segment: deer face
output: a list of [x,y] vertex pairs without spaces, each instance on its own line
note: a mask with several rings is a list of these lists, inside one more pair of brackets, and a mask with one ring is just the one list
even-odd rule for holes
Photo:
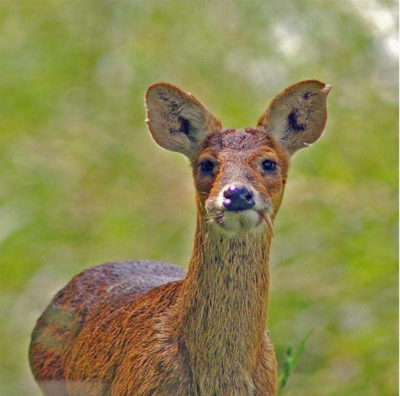
[[163,83],[152,85],[147,92],[146,98],[148,127],[155,140],[164,148],[185,154],[191,162],[196,188],[200,214],[221,231],[235,234],[239,232],[253,232],[261,230],[266,226],[272,231],[272,222],[281,202],[288,172],[291,155],[299,149],[309,146],[321,136],[326,122],[326,97],[331,87],[317,81],[306,81],[290,87],[276,97],[261,117],[256,128],[236,129],[223,129],[220,121],[213,116],[207,108],[191,95],[171,85]]
[[207,137],[199,149],[192,157],[192,165],[196,188],[201,208],[204,208],[209,220],[226,231],[231,232],[261,230],[265,223],[271,225],[271,215],[276,212],[279,205],[285,184],[289,165],[289,156],[272,137],[262,129],[248,128],[242,130],[229,129],[216,132]]

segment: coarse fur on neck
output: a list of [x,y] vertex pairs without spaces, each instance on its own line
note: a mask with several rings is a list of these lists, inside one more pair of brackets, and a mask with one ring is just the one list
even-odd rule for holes
[[179,304],[181,310],[178,323],[181,340],[187,350],[193,376],[202,395],[220,395],[252,394],[253,385],[251,375],[257,363],[257,359],[262,346],[267,323],[267,315],[269,280],[269,270],[268,265],[271,236],[266,227],[262,231],[249,234],[244,233],[236,236],[225,235],[206,222],[200,214],[197,223],[194,249],[187,277],[184,281]]

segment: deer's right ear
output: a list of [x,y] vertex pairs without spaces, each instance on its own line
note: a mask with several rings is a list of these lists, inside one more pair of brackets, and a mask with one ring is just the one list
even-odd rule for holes
[[147,117],[146,121],[148,128],[156,142],[165,149],[182,153],[187,156],[190,156],[204,138],[209,134],[221,128],[221,124],[202,103],[189,93],[187,93],[170,84],[164,83],[157,83],[148,88],[145,99],[147,111]]

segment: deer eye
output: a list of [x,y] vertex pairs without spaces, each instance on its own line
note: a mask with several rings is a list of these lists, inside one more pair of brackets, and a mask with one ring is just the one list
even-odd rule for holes
[[203,161],[200,165],[202,172],[207,173],[211,173],[213,170],[215,166],[213,162],[209,160],[205,160],[207,161]]
[[277,167],[277,163],[271,160],[264,160],[262,163],[262,167],[264,171],[275,171]]

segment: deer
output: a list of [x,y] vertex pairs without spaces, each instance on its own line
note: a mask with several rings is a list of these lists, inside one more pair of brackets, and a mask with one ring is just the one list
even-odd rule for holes
[[223,128],[221,122],[194,96],[168,83],[155,83],[148,88],[145,98],[148,128],[155,141],[164,149],[184,154],[189,160],[194,180],[197,218],[193,250],[187,272],[177,265],[152,261],[111,262],[87,269],[74,277],[55,297],[39,319],[33,332],[29,352],[31,370],[45,396],[277,396],[277,361],[267,325],[269,285],[269,257],[275,219],[282,202],[292,156],[299,150],[310,146],[320,138],[327,122],[327,97],[331,86],[316,80],[306,80],[290,86],[275,97],[260,118],[256,126],[243,129]]

